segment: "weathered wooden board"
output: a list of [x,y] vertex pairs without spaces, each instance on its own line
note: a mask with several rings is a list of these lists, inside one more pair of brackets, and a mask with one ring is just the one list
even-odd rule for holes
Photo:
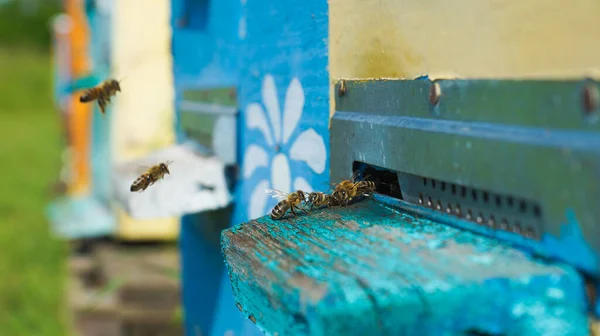
[[570,266],[540,260],[492,239],[447,226],[370,201],[364,201],[347,208],[316,212],[312,215],[277,221],[264,217],[227,229],[222,235],[223,250],[238,308],[261,328],[272,334],[291,335],[460,335],[476,332],[498,335],[588,335],[589,331],[583,280]]

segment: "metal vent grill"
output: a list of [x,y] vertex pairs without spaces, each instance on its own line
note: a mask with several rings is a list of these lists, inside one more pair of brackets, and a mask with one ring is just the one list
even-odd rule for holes
[[398,173],[399,183],[402,189],[402,196],[405,201],[423,206],[482,225],[495,229],[512,232],[530,238],[538,239],[542,231],[542,210],[538,203],[521,198],[469,187],[462,185],[425,177],[402,173]]
[[405,173],[394,172],[381,168],[359,162],[354,162],[353,169],[358,169],[366,179],[377,182],[377,192],[388,196],[437,211],[495,229],[511,232],[533,239],[539,239],[543,231],[542,210],[537,202],[517,197],[474,188],[459,184]]

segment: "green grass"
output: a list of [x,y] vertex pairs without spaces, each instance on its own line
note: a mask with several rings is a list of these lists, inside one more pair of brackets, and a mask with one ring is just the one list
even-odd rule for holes
[[48,188],[58,175],[61,145],[58,113],[52,102],[52,79],[50,58],[47,54],[33,49],[3,49],[0,45],[0,140],[0,160],[1,164],[0,185],[0,335],[67,336],[65,295],[67,244],[52,237],[43,211],[49,200]]

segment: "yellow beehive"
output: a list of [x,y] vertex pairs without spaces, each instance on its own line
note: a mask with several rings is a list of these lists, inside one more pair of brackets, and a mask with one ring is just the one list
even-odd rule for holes
[[[330,42],[329,59],[331,82],[343,79],[390,78],[412,79],[427,74],[431,78],[537,78],[600,77],[600,21],[596,18],[600,10],[600,2],[593,0],[582,0],[574,2],[555,0],[532,0],[528,1],[488,0],[425,1],[417,0],[330,0]],[[331,104],[332,114],[335,107]]]
[[[112,66],[116,77],[123,80],[121,86],[122,90],[115,102],[111,128],[113,163],[119,164],[145,156],[158,149],[175,143],[174,124],[174,97],[172,63],[170,44],[171,37],[170,16],[170,0],[147,1],[143,0],[115,1],[113,5]],[[131,218],[120,208],[116,206],[117,222],[116,237],[128,240],[168,240],[177,239],[179,232],[179,217],[151,220],[136,220]]]

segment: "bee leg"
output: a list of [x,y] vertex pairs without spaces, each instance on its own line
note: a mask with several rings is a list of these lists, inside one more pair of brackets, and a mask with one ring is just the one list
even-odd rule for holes
[[307,215],[309,215],[308,211],[307,211],[303,208],[299,207],[297,208],[301,210]]
[[291,205],[290,210],[294,217],[298,216],[297,215],[295,211],[294,210],[294,206],[292,206]]

